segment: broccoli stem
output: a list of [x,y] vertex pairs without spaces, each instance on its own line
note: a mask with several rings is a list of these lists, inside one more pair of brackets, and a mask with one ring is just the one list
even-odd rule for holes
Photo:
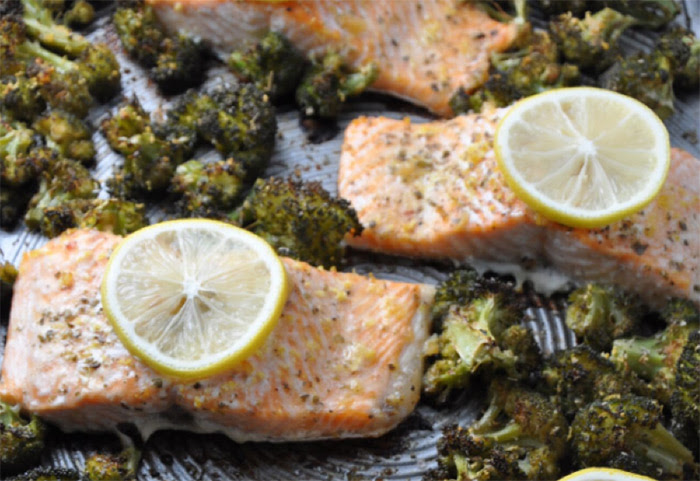
[[44,48],[37,42],[28,41],[21,44],[18,48],[18,53],[21,55],[30,59],[35,58],[39,58],[46,61],[56,68],[58,72],[64,74],[72,70],[76,69],[75,64],[71,61],[64,57],[56,54]]
[[36,38],[40,43],[59,50],[73,56],[78,56],[90,46],[89,41],[80,35],[61,25],[57,25],[49,27],[32,18],[23,18],[24,22],[27,28],[27,31],[31,37]]
[[663,346],[659,346],[657,338],[632,338],[630,339],[622,339],[615,342],[615,350],[621,354],[620,358],[624,358],[628,366],[634,371],[646,379],[652,379],[659,371],[665,367],[667,356],[662,350]]
[[645,453],[648,458],[662,466],[665,471],[672,472],[677,471],[684,463],[693,463],[693,453],[687,448],[666,429],[658,422],[654,428],[650,429],[645,432],[645,436],[639,436],[640,440],[636,447]]
[[511,421],[502,428],[496,431],[488,433],[483,433],[484,436],[494,439],[497,443],[506,443],[510,441],[514,441],[519,439],[523,433],[522,427],[516,421]]
[[376,79],[378,75],[378,68],[376,64],[371,63],[361,67],[359,71],[348,75],[342,85],[339,93],[342,100],[345,101],[346,97],[357,95],[370,86]]

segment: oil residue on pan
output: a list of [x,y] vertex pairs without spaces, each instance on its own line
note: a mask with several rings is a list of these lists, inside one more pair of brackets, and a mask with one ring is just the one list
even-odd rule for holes
[[[444,409],[436,409],[424,403],[394,431],[379,439],[287,444],[251,443],[239,445],[220,435],[202,435],[177,431],[158,432],[147,441],[138,476],[140,480],[317,480],[343,479],[350,480],[378,479],[417,480],[435,464],[436,442],[444,426],[451,423],[467,424],[476,418],[483,404],[483,388],[476,385],[471,392]],[[411,117],[413,121],[429,120],[427,116],[416,109],[397,102],[369,96],[349,105],[339,121],[340,133],[330,140],[317,144],[309,143],[299,125],[298,114],[293,110],[278,114],[279,135],[275,154],[266,175],[318,181],[333,194],[337,193],[336,176],[342,140],[342,131],[352,119],[360,115],[382,115],[395,118]],[[539,343],[545,353],[571,346],[576,342],[562,321],[563,303],[526,289],[530,304],[528,324],[534,329]],[[446,266],[418,263],[409,260],[355,253],[351,258],[348,268],[363,272],[372,272],[378,277],[434,284],[445,278]],[[136,95],[147,110],[157,113],[173,100],[160,97],[139,67],[124,56],[109,22],[107,9],[102,9],[103,15],[89,37],[108,42],[118,52],[123,71],[123,97]],[[53,436],[53,443],[44,455],[43,465],[80,468],[87,457],[96,451],[118,448],[116,436],[75,433]],[[698,134],[698,95],[677,102],[678,113],[668,121],[672,144],[699,156],[698,147],[690,142],[685,134],[689,131]],[[40,246],[46,240],[20,227],[12,233],[0,232],[0,251],[3,257],[17,265],[23,252]],[[120,158],[110,150],[101,134],[94,135],[99,161],[94,173],[98,180],[105,181]],[[648,48],[653,43],[649,37],[634,33],[624,38],[624,46],[631,49]],[[116,99],[112,104],[92,112],[88,119],[96,125],[118,103]],[[222,75],[228,75],[224,69],[211,69],[208,83],[217,82]],[[151,222],[159,220],[164,213],[157,206],[150,211]],[[690,8],[695,24],[700,10],[696,5]],[[5,338],[7,319],[0,326],[0,340]],[[202,158],[216,158],[216,152],[202,152]]]

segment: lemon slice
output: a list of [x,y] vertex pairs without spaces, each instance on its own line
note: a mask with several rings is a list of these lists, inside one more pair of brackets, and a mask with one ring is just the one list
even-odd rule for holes
[[560,479],[559,481],[656,481],[651,478],[617,469],[609,468],[587,468],[568,475]]
[[277,322],[288,294],[288,283],[284,267],[274,250],[262,239],[247,231],[221,222],[199,219],[164,222],[142,229],[125,238],[112,253],[103,279],[101,292],[104,310],[120,339],[128,349],[155,370],[165,374],[188,379],[204,377],[224,370],[250,355],[262,344]]
[[547,218],[572,227],[601,227],[636,212],[652,200],[664,183],[670,164],[670,147],[668,133],[663,123],[653,111],[635,99],[608,90],[581,87],[554,90],[523,99],[512,107],[497,126],[494,143],[498,163],[510,187],[524,202]]

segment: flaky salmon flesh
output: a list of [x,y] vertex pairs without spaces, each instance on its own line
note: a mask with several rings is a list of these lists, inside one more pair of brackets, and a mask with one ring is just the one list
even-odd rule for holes
[[351,202],[365,228],[360,237],[347,237],[353,247],[396,255],[464,261],[486,259],[530,266],[534,263],[549,266],[575,279],[615,284],[640,293],[652,304],[668,296],[689,298],[700,304],[700,162],[682,150],[672,149],[670,172],[664,186],[656,198],[641,211],[602,229],[572,229],[544,219],[519,200],[506,183],[497,165],[492,147],[495,128],[505,109],[488,113],[458,116],[451,120],[422,123],[380,117],[355,119],[346,130],[341,156],[338,181],[339,195]]
[[216,0],[149,0],[163,24],[172,31],[183,31],[201,38],[222,55],[229,53],[259,39],[270,30],[284,34],[302,51],[310,55],[321,55],[329,51],[339,52],[349,66],[357,68],[373,62],[379,69],[379,76],[370,89],[393,95],[425,107],[438,115],[450,116],[449,99],[460,87],[470,93],[487,80],[491,53],[505,51],[518,37],[518,25],[495,21],[469,1],[447,0],[341,0],[266,1]]
[[188,429],[200,432],[223,432],[236,441],[282,441],[330,438],[378,436],[393,428],[413,410],[419,398],[422,369],[422,347],[428,333],[429,308],[434,288],[424,285],[387,281],[355,274],[321,270],[304,263],[283,259],[292,287],[278,325],[260,350],[228,372],[204,380],[186,382],[164,378],[131,355],[119,341],[102,311],[98,290],[109,256],[121,237],[96,231],[76,230],[58,237],[41,248],[24,255],[16,282],[0,383],[0,397],[68,430],[109,430],[121,423],[134,423],[147,434],[158,428]]

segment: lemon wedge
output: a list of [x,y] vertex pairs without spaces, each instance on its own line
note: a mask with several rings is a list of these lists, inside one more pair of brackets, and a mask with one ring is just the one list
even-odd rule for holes
[[276,324],[288,295],[288,283],[285,269],[277,254],[264,240],[249,232],[222,222],[200,219],[189,219],[164,222],[139,230],[124,239],[112,253],[104,275],[101,290],[103,307],[118,336],[129,351],[155,370],[164,374],[189,379],[205,377],[225,370],[254,352],[264,341]]
[[494,143],[497,161],[510,187],[524,202],[547,218],[569,226],[591,228],[604,226],[640,210],[654,198],[664,183],[670,164],[670,147],[668,133],[663,123],[653,111],[633,98],[603,89],[580,87],[553,90],[521,100],[512,107],[497,126]]
[[609,468],[587,468],[570,474],[560,479],[559,481],[656,481],[651,478],[617,469]]

